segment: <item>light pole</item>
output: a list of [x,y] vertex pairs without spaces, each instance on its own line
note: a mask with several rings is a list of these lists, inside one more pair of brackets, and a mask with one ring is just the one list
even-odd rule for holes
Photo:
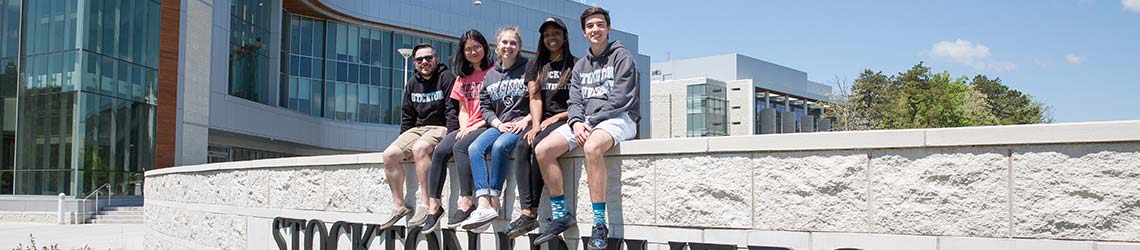
[[397,50],[404,58],[404,68],[403,72],[404,78],[404,84],[405,88],[407,86],[407,82],[409,77],[407,73],[408,64],[408,60],[409,58],[412,54],[413,49],[407,48],[401,48]]

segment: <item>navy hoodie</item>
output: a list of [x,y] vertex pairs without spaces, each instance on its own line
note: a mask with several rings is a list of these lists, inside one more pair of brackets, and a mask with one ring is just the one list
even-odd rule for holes
[[508,68],[502,68],[501,63],[496,63],[494,69],[488,72],[484,78],[483,88],[480,94],[480,104],[484,119],[489,126],[493,126],[493,121],[510,122],[525,116],[529,113],[529,97],[527,85],[525,79],[525,75],[528,70],[529,60],[521,56],[517,56],[516,62]]
[[639,107],[639,75],[632,55],[619,40],[610,43],[601,55],[595,55],[591,52],[576,62],[571,77],[569,107],[568,113],[569,117],[568,124],[583,122],[592,127],[605,120],[619,116],[624,113],[628,114],[632,120],[636,122],[640,120]]

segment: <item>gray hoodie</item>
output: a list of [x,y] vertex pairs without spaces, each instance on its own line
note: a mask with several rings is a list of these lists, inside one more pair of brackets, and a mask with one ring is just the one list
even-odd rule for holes
[[590,53],[576,62],[570,82],[569,117],[568,124],[583,122],[592,127],[605,120],[627,113],[635,122],[640,120],[639,109],[639,75],[632,55],[619,40],[610,43],[601,55]]
[[495,63],[494,69],[489,71],[484,78],[482,91],[480,93],[480,102],[481,110],[484,119],[489,126],[493,126],[493,121],[510,122],[525,116],[529,113],[528,91],[525,79],[525,74],[529,69],[529,60],[521,56],[516,56],[516,62],[509,68],[502,68],[501,62]]

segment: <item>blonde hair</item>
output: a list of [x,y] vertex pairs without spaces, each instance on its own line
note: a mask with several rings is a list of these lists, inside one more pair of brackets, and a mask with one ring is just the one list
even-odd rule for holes
[[500,28],[496,36],[496,46],[498,42],[506,32],[513,32],[515,36],[516,39],[520,45],[521,47],[522,42],[521,35],[519,31],[519,27],[517,26],[508,26]]

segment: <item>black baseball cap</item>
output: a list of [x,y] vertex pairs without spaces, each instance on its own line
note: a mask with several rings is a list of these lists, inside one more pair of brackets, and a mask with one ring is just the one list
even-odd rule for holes
[[543,23],[540,25],[539,32],[540,32],[548,25],[556,25],[560,28],[564,30],[568,30],[567,29],[564,23],[561,19],[554,17],[550,17],[546,19],[545,19]]

